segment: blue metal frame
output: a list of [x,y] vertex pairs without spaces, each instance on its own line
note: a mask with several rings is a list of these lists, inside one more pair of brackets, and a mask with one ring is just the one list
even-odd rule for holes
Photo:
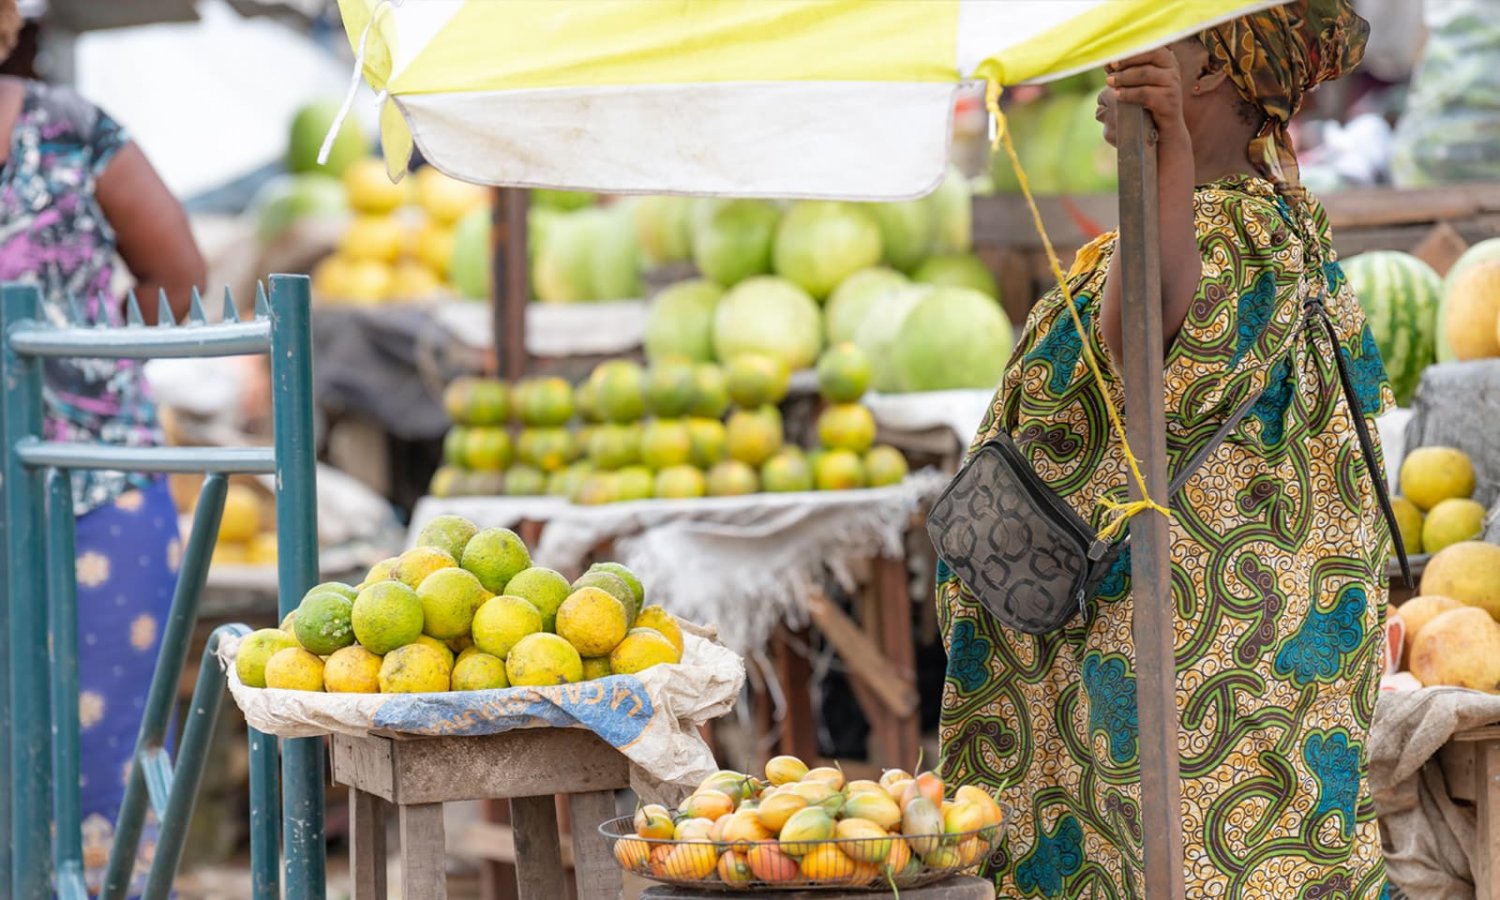
[[[102,468],[147,472],[199,472],[207,474],[163,637],[106,875],[104,898],[125,897],[149,802],[162,830],[145,891],[148,898],[167,897],[176,872],[224,691],[225,677],[215,654],[222,638],[248,634],[246,625],[221,626],[210,637],[174,763],[164,748],[176,691],[186,660],[231,473],[276,474],[280,603],[283,616],[318,578],[309,281],[303,276],[272,276],[270,298],[258,289],[255,318],[241,323],[226,290],[224,322],[208,325],[196,290],[188,323],[176,328],[161,297],[161,326],[146,328],[132,295],[124,328],[86,327],[73,302],[70,326],[55,328],[41,314],[41,293],[33,286],[7,285],[0,289],[0,444],[6,448],[0,494],[4,599],[0,609],[0,701],[0,795],[0,882],[14,900],[85,899],[78,779],[79,757],[77,611],[71,469]],[[274,448],[131,448],[46,442],[42,436],[41,358],[55,356],[107,358],[200,357],[268,353],[272,362]],[[318,739],[277,741],[251,729],[251,846],[254,900],[275,900],[282,895],[278,860],[284,856],[288,900],[317,900],[325,895],[323,746]],[[279,851],[278,806],[286,834],[284,854]]]

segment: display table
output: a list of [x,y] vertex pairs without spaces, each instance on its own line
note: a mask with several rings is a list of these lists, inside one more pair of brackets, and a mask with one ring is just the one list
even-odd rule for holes
[[386,900],[386,811],[394,805],[399,819],[402,897],[442,900],[447,896],[442,804],[453,801],[509,799],[513,828],[517,887],[520,900],[556,900],[567,895],[554,795],[566,795],[572,826],[572,859],[578,900],[617,900],[622,889],[622,875],[598,826],[616,815],[615,792],[629,786],[629,765],[626,757],[588,730],[576,729],[525,729],[492,735],[426,738],[398,736],[333,734],[332,743],[332,777],[350,788],[351,860],[354,900]]

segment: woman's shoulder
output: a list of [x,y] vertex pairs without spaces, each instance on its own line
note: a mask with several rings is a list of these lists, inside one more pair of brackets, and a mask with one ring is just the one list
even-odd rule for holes
[[1312,222],[1308,221],[1305,201],[1290,199],[1265,180],[1253,177],[1241,177],[1199,186],[1194,195],[1196,228],[1201,243],[1227,241],[1250,255],[1273,254],[1284,259],[1287,250],[1299,255],[1305,252],[1308,237],[1326,242],[1326,217],[1319,206]]
[[25,84],[26,95],[26,116],[46,127],[50,140],[62,140],[73,138],[85,143],[97,139],[101,129],[116,130],[112,120],[97,106],[69,87],[28,80]]

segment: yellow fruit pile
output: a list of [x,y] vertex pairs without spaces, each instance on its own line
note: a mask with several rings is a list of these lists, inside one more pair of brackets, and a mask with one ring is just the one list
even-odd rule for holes
[[452,179],[431,167],[424,167],[400,184],[391,183],[381,160],[369,157],[347,166],[342,177],[348,202],[355,215],[340,240],[336,252],[319,263],[312,272],[313,287],[320,297],[335,302],[371,304],[389,300],[420,300],[449,293],[457,222],[472,210],[485,207],[490,202],[486,188]]
[[660,805],[643,806],[634,816],[634,835],[619,838],[613,852],[621,867],[644,876],[667,881],[721,882],[733,886],[787,887],[796,885],[905,886],[923,874],[964,871],[980,864],[998,840],[1004,816],[998,801],[977,787],[959,787],[950,799],[943,781],[933,772],[886,771],[878,781],[846,781],[841,771],[831,768],[810,768],[796,757],[781,756],[768,761],[763,778],[725,770],[708,777],[673,813]]
[[644,606],[644,590],[635,575],[618,563],[599,563],[572,584],[556,571],[532,565],[529,552],[518,536],[505,528],[481,529],[459,516],[441,516],[424,527],[413,550],[377,564],[358,588],[331,582],[313,587],[279,628],[255,631],[242,642],[236,661],[237,675],[246,686],[349,693],[419,693],[565,684],[609,676],[635,674],[658,664],[680,662],[684,637],[676,620],[660,606]]
[[[845,344],[831,348],[819,370],[820,389],[829,404],[816,423],[820,446],[810,452],[786,442],[780,404],[787,396],[790,376],[783,361],[765,355],[743,354],[724,366],[666,356],[646,368],[627,360],[605,361],[576,389],[557,377],[524,382],[511,388],[496,380],[458,379],[445,392],[445,407],[454,423],[445,440],[445,460],[429,486],[435,496],[551,494],[585,506],[653,499],[676,499],[880,487],[901,482],[908,474],[907,460],[894,446],[874,446],[877,426],[869,409],[851,399],[864,395],[869,367],[857,346]],[[522,426],[514,433],[506,428],[507,419]]]
[[220,526],[211,561],[212,565],[274,565],[277,561],[277,540],[271,516],[267,515],[268,504],[254,488],[240,483],[231,483],[227,490]]
[[1451,545],[1477,538],[1482,533],[1486,511],[1481,504],[1471,499],[1476,486],[1476,472],[1471,459],[1459,449],[1440,446],[1425,446],[1413,450],[1403,459],[1399,474],[1401,495],[1391,498],[1404,548],[1409,555],[1438,552]]

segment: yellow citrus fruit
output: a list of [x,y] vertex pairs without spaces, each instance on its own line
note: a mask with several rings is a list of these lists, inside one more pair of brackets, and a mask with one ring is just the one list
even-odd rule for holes
[[241,543],[248,542],[258,534],[262,527],[262,508],[260,496],[251,488],[239,483],[231,483],[226,492],[224,507],[219,529],[218,540],[222,542]]
[[379,686],[382,693],[424,693],[448,691],[450,684],[450,668],[442,653],[428,644],[414,643],[396,649],[385,655],[378,676]]
[[1479,539],[1483,533],[1487,510],[1480,503],[1469,499],[1451,498],[1439,502],[1429,510],[1422,526],[1421,546],[1427,553],[1436,553],[1451,545],[1466,541]]
[[263,532],[254,536],[250,541],[247,548],[247,560],[251,565],[268,566],[274,565],[278,562],[279,548],[278,536],[273,532]]
[[640,455],[643,464],[654,471],[687,464],[692,457],[692,437],[685,420],[675,419],[658,419],[646,424],[641,436]]
[[423,210],[436,221],[450,226],[471,211],[488,205],[490,195],[489,188],[455,179],[430,166],[426,166],[418,170],[415,177],[417,199]]
[[656,474],[654,494],[659,499],[692,499],[705,496],[707,488],[704,473],[699,469],[690,465],[679,465],[664,469]]
[[779,358],[758,354],[740,354],[730,361],[725,369],[727,393],[736,406],[746,409],[780,402],[786,395],[789,387],[790,371],[785,362]]
[[862,461],[856,453],[845,449],[839,449],[826,452],[818,456],[814,462],[814,471],[817,490],[826,491],[854,489],[864,487],[866,482]]
[[423,633],[441,640],[450,640],[469,633],[474,611],[491,596],[474,575],[461,568],[446,568],[435,571],[423,580],[417,590],[422,606],[424,620]]
[[335,253],[318,262],[311,271],[312,287],[314,293],[328,298],[338,299],[348,295],[348,288],[351,272],[351,261]]
[[872,378],[872,369],[868,356],[856,345],[850,342],[833,345],[820,357],[817,368],[819,388],[823,396],[833,403],[851,403],[861,398],[868,389]]
[[732,414],[726,427],[726,447],[729,458],[754,466],[759,466],[781,449],[783,441],[783,425],[779,412],[773,407],[765,406],[754,409],[739,409]]
[[295,609],[284,617],[279,627],[279,629],[292,637],[294,642],[299,646],[302,646],[301,642],[297,640],[295,631],[296,611]]
[[517,643],[527,636],[543,630],[542,616],[531,602],[521,597],[506,595],[501,595],[486,601],[475,614],[472,623],[472,638],[481,651],[505,659]]
[[681,654],[671,642],[658,631],[648,628],[636,628],[630,630],[611,652],[609,658],[612,673],[624,675],[634,674],[658,664],[675,664],[680,661]]
[[266,688],[265,668],[270,657],[282,650],[299,646],[293,636],[280,630],[267,628],[255,631],[240,642],[236,658],[236,672],[241,682],[250,687]]
[[357,586],[356,590],[360,590],[373,584],[391,579],[393,570],[398,560],[398,557],[391,557],[376,563],[367,573],[361,584]]
[[575,647],[581,656],[596,657],[606,655],[625,637],[627,630],[627,615],[624,605],[607,591],[593,587],[583,587],[572,593],[559,608],[556,617],[556,633]]
[[658,605],[651,605],[642,610],[634,622],[634,627],[651,629],[659,632],[675,647],[680,655],[684,649],[684,643],[681,629],[675,617]]
[[639,597],[628,581],[614,570],[599,568],[593,567],[571,585],[573,592],[585,587],[594,587],[605,591],[618,600],[625,607],[627,624],[632,624],[638,612]]
[[392,276],[392,269],[387,263],[373,259],[355,259],[350,261],[344,294],[341,299],[363,304],[378,303],[387,299],[390,295]]
[[536,633],[525,636],[516,643],[506,658],[507,675],[511,686],[544,686],[578,682],[583,679],[582,661],[576,649],[564,639],[554,634]]
[[324,689],[329,692],[350,693],[378,693],[380,688],[378,678],[383,658],[358,645],[353,645],[338,650],[329,656],[324,665],[323,676]]
[[510,596],[523,598],[532,604],[542,617],[542,630],[554,631],[558,609],[572,592],[571,586],[565,577],[553,570],[542,567],[531,567],[515,575],[506,585],[503,593]]
[[391,577],[415,591],[429,575],[441,569],[457,567],[457,563],[451,555],[444,551],[436,548],[419,546],[407,551],[399,556],[391,572]]
[[344,170],[342,178],[350,206],[361,212],[376,214],[388,213],[405,203],[409,195],[409,186],[391,182],[383,161],[372,157],[355,161]]
[[315,654],[298,646],[279,650],[267,660],[264,671],[266,687],[271,688],[305,691],[323,691],[324,662]]
[[352,261],[374,261],[386,264],[394,263],[400,255],[405,241],[405,234],[401,222],[394,217],[374,215],[362,215],[356,217],[341,238],[339,244],[339,254]]
[[1402,495],[1424,511],[1429,511],[1443,500],[1453,498],[1467,499],[1471,496],[1475,487],[1475,470],[1468,456],[1455,448],[1438,446],[1418,447],[1406,455],[1400,468],[1399,477]]
[[582,680],[594,680],[614,675],[609,656],[582,658]]
[[424,634],[420,636],[411,643],[429,646],[441,654],[450,670],[455,663],[455,655],[451,649],[445,642]]
[[454,234],[452,229],[429,219],[419,225],[411,241],[413,255],[426,267],[442,279],[446,279],[450,276],[454,247]]
[[415,591],[398,581],[383,581],[374,584],[360,592],[353,605],[351,620],[354,634],[358,642],[374,653],[384,654],[415,641],[422,633],[422,604]]
[[474,655],[484,652],[478,646],[471,644],[458,652],[455,658],[455,665]]
[[858,403],[832,404],[819,415],[817,422],[818,436],[824,447],[837,450],[848,450],[861,454],[870,449],[873,444],[876,432],[876,423],[869,409]]
[[468,542],[477,534],[477,527],[469,520],[457,515],[441,515],[430,520],[419,533],[414,546],[438,548],[456,560],[460,560]]
[[530,555],[523,541],[513,531],[503,528],[490,528],[479,531],[467,542],[462,555],[462,567],[476,576],[485,589],[493,593],[501,593],[512,578],[531,567]]
[[903,454],[895,448],[888,445],[880,445],[872,448],[866,453],[863,462],[869,487],[882,487],[901,483],[909,474],[909,465]]
[[455,691],[501,689],[509,686],[504,660],[482,652],[475,652],[458,662],[453,668],[451,678],[451,689]]
[[409,260],[403,260],[395,265],[391,272],[390,297],[403,300],[422,300],[434,297],[443,291],[443,282],[434,271],[422,263]]

